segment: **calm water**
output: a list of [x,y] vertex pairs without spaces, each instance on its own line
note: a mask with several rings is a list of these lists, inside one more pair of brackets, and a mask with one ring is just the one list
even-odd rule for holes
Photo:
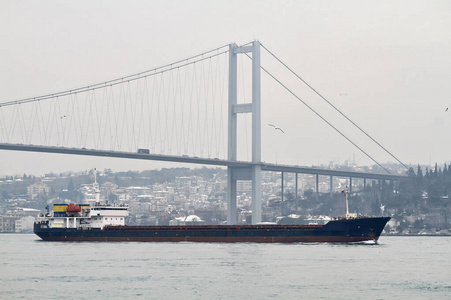
[[0,299],[59,299],[63,298],[76,299],[136,298],[147,299],[363,299],[451,299],[451,237],[381,237],[379,245],[282,244],[149,243],[61,243],[40,241],[34,234],[17,235],[1,234],[0,239]]

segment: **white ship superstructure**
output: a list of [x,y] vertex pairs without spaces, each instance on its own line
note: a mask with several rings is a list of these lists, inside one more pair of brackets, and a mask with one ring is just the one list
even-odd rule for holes
[[93,186],[95,198],[93,199],[88,199],[88,204],[53,204],[53,211],[40,216],[37,221],[41,224],[45,224],[49,228],[75,228],[84,230],[104,228],[106,226],[125,226],[125,218],[129,215],[128,210],[128,205],[120,204],[101,203],[100,198],[100,192],[99,185],[96,180],[96,173],[94,168],[94,181]]
[[128,210],[128,206],[124,205],[119,205],[97,204],[93,206],[85,204],[78,205],[70,204],[54,204],[54,208],[53,212],[48,213],[44,216],[39,217],[37,221],[48,221],[48,227],[53,228],[78,228],[83,229],[98,228],[102,228],[107,225],[112,226],[121,226],[125,225],[125,218],[129,215]]

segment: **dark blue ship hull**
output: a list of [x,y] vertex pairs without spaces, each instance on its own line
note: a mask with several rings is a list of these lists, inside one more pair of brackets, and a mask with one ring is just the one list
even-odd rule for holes
[[366,218],[333,220],[324,225],[230,225],[196,226],[108,226],[102,229],[53,228],[48,228],[47,223],[43,221],[35,223],[34,230],[35,234],[45,241],[126,241],[149,242],[179,242],[183,241],[196,242],[247,242],[270,243],[294,243],[298,242],[311,243],[321,242],[342,243],[369,241],[377,241],[382,231],[390,217],[369,217]]

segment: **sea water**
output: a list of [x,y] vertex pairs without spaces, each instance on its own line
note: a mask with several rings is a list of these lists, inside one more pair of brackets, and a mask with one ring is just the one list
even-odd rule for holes
[[451,299],[451,237],[382,237],[377,245],[355,244],[320,244],[184,243],[92,242],[45,242],[32,234],[0,234],[0,299],[136,299],[365,299]]

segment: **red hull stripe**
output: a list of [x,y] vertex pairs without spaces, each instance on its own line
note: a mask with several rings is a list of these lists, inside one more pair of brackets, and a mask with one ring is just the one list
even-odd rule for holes
[[230,237],[226,238],[220,237],[201,237],[203,238],[195,237],[47,237],[43,240],[50,241],[89,241],[96,242],[94,241],[105,242],[200,242],[223,243],[241,243],[245,242],[256,243],[347,243],[369,241],[377,241],[378,237],[353,237],[331,236],[315,236],[293,237],[283,237],[272,236],[268,237]]

